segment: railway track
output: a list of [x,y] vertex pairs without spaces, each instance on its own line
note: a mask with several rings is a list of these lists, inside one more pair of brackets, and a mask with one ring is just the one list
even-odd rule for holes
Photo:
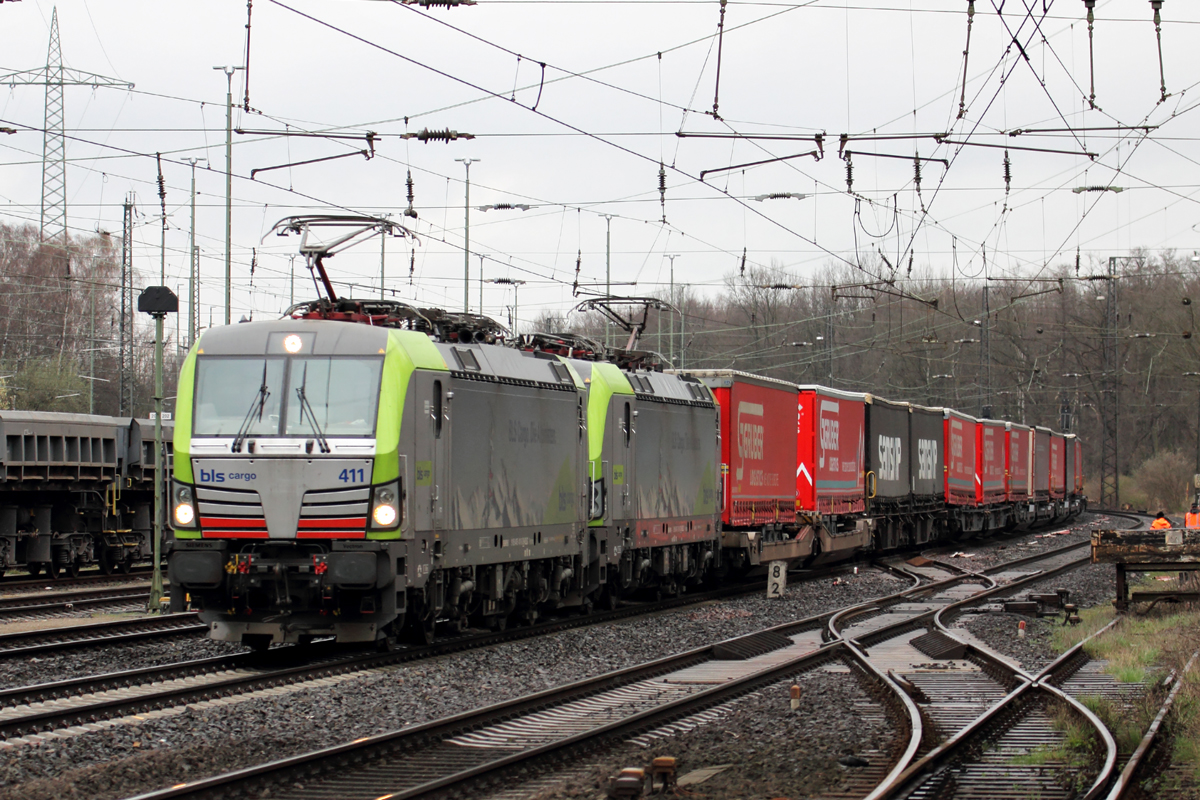
[[55,577],[46,575],[38,576],[12,575],[0,577],[0,594],[7,594],[15,592],[36,591],[48,589],[63,590],[73,587],[86,587],[111,584],[127,583],[133,580],[146,580],[152,571],[147,567],[140,567],[127,573],[118,573],[106,574],[98,571],[83,573],[76,577],[70,577],[65,574]]
[[141,582],[103,588],[45,594],[29,594],[0,598],[0,623],[51,616],[59,616],[85,610],[110,609],[114,611],[126,611],[144,608],[149,598],[149,583]]
[[[879,689],[879,697],[901,732],[904,745],[883,757],[868,779],[869,784],[893,781],[917,754],[923,740],[922,717],[914,701],[851,639],[840,634],[841,621],[875,619],[877,633],[916,624],[920,618],[931,619],[947,600],[976,594],[962,586],[996,587],[996,579],[963,572],[932,582],[913,573],[914,588],[871,603],[802,620],[490,707],[313,753],[141,796],[146,799],[254,796],[286,784],[289,798],[410,798],[451,791],[472,795],[517,767],[530,771],[534,762],[573,759],[580,753],[710,713],[743,695],[793,678],[799,673],[841,661]],[[1020,560],[1052,561],[1054,569],[1067,569],[1085,563],[1079,552],[1081,544]],[[906,606],[922,606],[920,613],[885,622],[882,613],[901,614]],[[1019,581],[1045,580],[1047,570],[1034,570]],[[1014,569],[1011,564],[995,568],[996,573]]]
[[[586,616],[561,617],[506,631],[466,635],[438,641],[430,645],[402,648],[390,653],[348,653],[344,646],[281,647],[259,654],[246,653],[0,690],[0,741],[161,709],[342,675],[504,643],[578,627],[616,621],[751,592],[762,592],[766,584],[755,581],[747,585],[685,595],[653,603],[632,603],[611,611],[598,611]],[[58,635],[60,631],[42,633]]]
[[194,613],[186,613],[101,622],[83,625],[0,634],[0,658],[24,657],[66,650],[100,647],[156,639],[198,635],[207,630],[207,626],[199,621]]

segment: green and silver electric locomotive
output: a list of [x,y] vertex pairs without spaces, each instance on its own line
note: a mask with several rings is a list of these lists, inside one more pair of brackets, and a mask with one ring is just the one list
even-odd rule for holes
[[287,319],[214,328],[203,333],[184,363],[179,382],[169,514],[174,533],[169,560],[173,610],[198,609],[213,638],[259,646],[331,636],[346,642],[389,641],[404,629],[426,638],[438,623],[453,628],[531,620],[547,608],[588,608],[634,587],[657,587],[670,593],[697,581],[719,555],[716,520],[719,469],[715,403],[701,383],[656,372],[631,378],[612,364],[586,362],[489,343],[496,331],[480,323],[445,334],[378,324],[395,309],[345,316],[298,312]]

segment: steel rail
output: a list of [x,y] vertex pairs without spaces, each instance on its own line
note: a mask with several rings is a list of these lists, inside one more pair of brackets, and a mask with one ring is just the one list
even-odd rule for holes
[[[809,664],[845,654],[861,664],[870,674],[890,690],[906,713],[909,728],[917,733],[890,774],[895,775],[916,754],[922,728],[919,709],[909,696],[860,652],[856,642],[840,638],[757,671],[625,717],[539,745],[499,754],[483,763],[474,763],[406,787],[372,787],[365,791],[377,798],[383,791],[390,800],[422,796],[577,746],[595,747],[598,741],[625,736],[723,703],[762,686],[774,683]],[[439,744],[459,731],[486,727],[495,714],[508,721],[522,705],[522,698],[479,710],[335,747],[140,795],[138,800],[164,800],[168,798],[221,796],[239,784],[252,784],[256,790],[302,774],[307,785],[322,775],[333,775],[346,763],[358,764],[400,753],[411,762],[415,754],[407,749],[412,742]],[[636,675],[637,667],[539,693],[524,699],[524,705],[541,710],[564,703],[582,691],[591,691],[614,675]],[[778,632],[817,629],[840,612],[835,611],[767,629]],[[910,588],[882,600],[892,600],[948,584],[979,579],[969,574],[955,576],[934,584]],[[674,658],[708,659],[717,645],[708,645],[653,664],[683,663]],[[1045,573],[1038,572],[1029,578],[1042,579]],[[905,621],[892,624],[894,629],[909,623]],[[739,639],[761,636],[759,631]]]
[[[1069,664],[1083,648],[1084,644],[1117,624],[1115,620],[1066,652],[1035,676],[1001,655],[964,641],[953,635],[942,618],[997,595],[1029,583],[1037,582],[1090,562],[1089,557],[1043,571],[947,605],[933,613],[915,618],[931,617],[934,625],[941,633],[966,646],[969,652],[1007,672],[1019,682],[1008,694],[934,750],[915,762],[909,764],[892,781],[880,785],[871,796],[871,800],[885,800],[904,790],[913,788],[913,784],[955,758],[966,742],[976,739],[1015,706],[1016,702],[1032,690],[1040,689],[1069,705],[1095,728],[1105,747],[1105,761],[1084,800],[1094,800],[1111,779],[1117,756],[1117,747],[1111,733],[1097,717],[1076,700],[1049,683],[1050,678],[1065,665]],[[1085,541],[989,568],[985,571],[994,573],[1006,571],[1015,566],[1060,555],[1090,544]],[[1143,524],[1143,520],[1131,514],[1115,513],[1135,521],[1135,525]]]
[[[297,647],[275,648],[263,654],[236,654],[0,690],[0,707],[10,708],[64,698],[86,696],[116,689],[155,684],[225,671],[251,669],[262,670],[259,674],[217,679],[203,686],[177,687],[143,695],[85,704],[57,710],[44,710],[0,721],[0,741],[101,719],[107,719],[219,697],[406,662],[432,658],[571,629],[629,619],[765,589],[765,582],[757,581],[745,585],[680,596],[659,602],[630,604],[611,611],[596,611],[589,615],[557,618],[526,627],[464,636],[391,652],[347,655],[333,646],[317,645],[306,653],[310,663],[275,669],[271,665],[282,659],[296,659]],[[784,623],[788,626],[804,625],[804,620]]]
[[142,579],[150,573],[149,567],[138,567],[126,573],[115,572],[106,574],[100,571],[93,573],[89,570],[87,574],[81,574],[76,577],[68,577],[64,574],[57,577],[45,575],[30,577],[15,575],[0,578],[0,594],[27,589],[39,590],[48,588],[47,584],[60,589],[75,585],[86,586],[101,583],[111,583]]
[[132,593],[130,589],[82,592],[71,595],[55,595],[51,602],[30,602],[31,598],[20,598],[21,605],[11,600],[0,601],[0,622],[8,622],[13,620],[40,617],[78,610],[101,608],[107,606],[125,607],[134,604],[144,603],[149,597],[149,591]]
[[1185,678],[1200,655],[1200,651],[1196,651],[1189,659],[1182,670],[1175,678],[1174,684],[1162,706],[1125,766],[1115,780],[1106,800],[1122,800],[1131,788],[1136,785],[1134,778],[1145,757],[1156,740],[1162,725],[1171,709]]
[[207,630],[209,626],[198,621],[195,612],[182,613],[94,623],[0,634],[0,659],[73,649],[129,643],[149,639],[198,634]]

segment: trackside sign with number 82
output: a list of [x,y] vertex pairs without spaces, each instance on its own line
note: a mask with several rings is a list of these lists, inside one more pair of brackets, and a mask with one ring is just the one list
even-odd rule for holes
[[776,599],[783,598],[786,589],[787,575],[787,562],[783,561],[773,561],[769,563],[768,574],[768,581],[767,594],[769,599]]

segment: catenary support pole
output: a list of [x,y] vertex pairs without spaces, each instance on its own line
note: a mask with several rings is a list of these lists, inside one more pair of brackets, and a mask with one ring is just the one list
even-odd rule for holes
[[469,223],[470,217],[470,165],[481,161],[481,159],[461,158],[455,160],[464,164],[466,169],[464,207],[464,313],[469,313],[469,271],[470,249]]

